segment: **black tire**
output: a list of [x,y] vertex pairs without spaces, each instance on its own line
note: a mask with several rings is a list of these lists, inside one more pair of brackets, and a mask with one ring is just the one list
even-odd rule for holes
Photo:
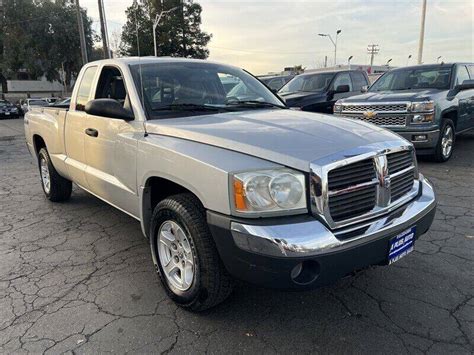
[[[72,182],[66,179],[59,175],[52,164],[48,153],[46,148],[41,148],[38,154],[38,164],[40,172],[40,177],[43,190],[47,199],[53,202],[62,202],[67,200],[70,198],[72,191]],[[46,187],[44,179],[42,177],[42,159],[46,164],[48,169],[49,179],[50,184],[49,188]]]
[[[180,306],[192,311],[202,311],[215,306],[222,302],[231,294],[233,286],[232,280],[225,269],[219,256],[207,223],[205,210],[199,200],[193,194],[185,193],[168,197],[159,203],[154,210],[150,230],[150,244],[154,264],[159,277],[169,297]],[[167,221],[172,221],[178,224],[185,231],[194,259],[194,277],[189,289],[183,291],[175,287],[164,274],[158,253],[158,233],[162,224]]]
[[[453,154],[455,142],[455,127],[453,121],[449,119],[445,119],[441,129],[439,138],[433,155],[433,159],[437,162],[445,162],[449,160]],[[443,152],[443,137],[450,128],[452,135],[452,145],[448,155]]]

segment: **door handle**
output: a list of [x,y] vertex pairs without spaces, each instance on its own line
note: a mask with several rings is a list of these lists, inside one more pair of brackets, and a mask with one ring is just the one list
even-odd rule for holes
[[87,128],[85,131],[86,134],[92,137],[98,137],[99,133],[96,129],[91,128]]

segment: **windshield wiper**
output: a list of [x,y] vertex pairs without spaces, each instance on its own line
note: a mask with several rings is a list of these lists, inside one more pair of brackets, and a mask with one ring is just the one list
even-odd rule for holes
[[184,103],[182,104],[174,104],[163,106],[153,109],[151,110],[154,111],[171,111],[175,110],[182,111],[218,111],[222,110],[222,108],[214,106],[206,105],[194,104]]
[[228,102],[227,101],[226,105],[231,106],[235,106],[256,107],[275,107],[283,109],[284,109],[288,108],[285,106],[276,104],[268,102],[255,100],[232,100]]

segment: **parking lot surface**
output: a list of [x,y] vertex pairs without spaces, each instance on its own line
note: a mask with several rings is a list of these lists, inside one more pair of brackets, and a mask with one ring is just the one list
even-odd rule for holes
[[52,204],[43,197],[36,165],[28,154],[22,133],[22,120],[0,121],[0,353],[95,353],[99,352],[166,353],[226,352],[233,353],[296,353],[304,352],[327,353],[473,353],[474,347],[474,132],[459,137],[453,159],[445,165],[421,161],[420,170],[435,184],[439,199],[437,215],[430,232],[417,241],[414,252],[391,266],[372,268],[328,287],[309,292],[285,292],[263,289],[239,283],[230,299],[215,309],[199,314],[193,314],[176,307],[166,296],[154,272],[147,242],[142,235],[138,222],[76,187],[69,203]]

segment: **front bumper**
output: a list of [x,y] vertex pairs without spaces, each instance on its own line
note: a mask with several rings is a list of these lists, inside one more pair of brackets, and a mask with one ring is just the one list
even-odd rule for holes
[[[417,154],[422,154],[426,150],[434,150],[438,142],[440,133],[439,129],[434,129],[432,130],[424,130],[402,131],[398,131],[394,130],[394,132],[398,134],[407,140],[411,142],[414,146]],[[415,136],[426,136],[426,139],[420,140],[415,140]]]
[[[413,201],[381,218],[352,227],[333,232],[311,216],[299,216],[259,221],[238,220],[230,217],[208,212],[208,222],[222,260],[226,268],[235,277],[253,283],[268,287],[306,289],[328,284],[355,271],[374,265],[386,264],[390,239],[411,227],[416,227],[416,239],[428,230],[434,218],[436,207],[436,200],[433,188],[426,179],[422,179],[422,185],[419,196]],[[309,265],[315,277],[299,283],[292,274],[300,265]]]
[[0,112],[0,118],[17,118],[19,117],[19,113],[17,112],[7,112],[9,113],[4,112]]

